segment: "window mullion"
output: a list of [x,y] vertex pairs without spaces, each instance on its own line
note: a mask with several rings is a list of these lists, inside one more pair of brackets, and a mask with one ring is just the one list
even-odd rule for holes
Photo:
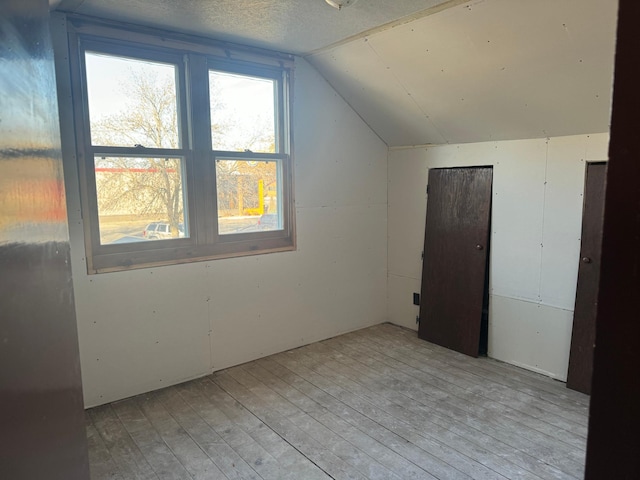
[[189,115],[193,156],[193,168],[195,196],[195,229],[197,233],[197,243],[202,244],[210,244],[215,242],[217,237],[217,217],[210,212],[216,211],[216,190],[215,173],[211,160],[211,140],[209,102],[207,59],[203,55],[191,54],[187,56],[187,75]]

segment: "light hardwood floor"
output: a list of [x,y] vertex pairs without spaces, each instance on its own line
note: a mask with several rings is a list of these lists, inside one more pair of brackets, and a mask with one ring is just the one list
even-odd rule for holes
[[587,430],[588,396],[566,389],[563,383],[486,358],[474,359],[417,339],[416,333],[386,323],[221,371],[194,381],[86,411],[92,480],[115,479],[297,479],[577,479],[583,476]]

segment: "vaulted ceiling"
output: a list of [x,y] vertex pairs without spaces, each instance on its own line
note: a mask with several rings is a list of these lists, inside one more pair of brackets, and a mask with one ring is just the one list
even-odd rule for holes
[[361,0],[339,11],[328,6],[323,0],[51,0],[56,9],[195,34],[305,56],[369,125],[390,146],[450,143],[543,137],[609,131],[617,0]]
[[609,131],[617,2],[612,0],[476,0],[310,55],[309,60],[389,146],[533,138]]

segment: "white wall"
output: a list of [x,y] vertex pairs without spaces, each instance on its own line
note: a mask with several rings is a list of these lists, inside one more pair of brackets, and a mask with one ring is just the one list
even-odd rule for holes
[[[85,405],[90,407],[184,381],[220,369],[386,320],[387,147],[304,59],[296,62],[294,100],[295,189],[298,251],[87,276],[75,159],[66,156],[67,185],[76,186],[68,191],[72,261]],[[68,103],[68,95],[62,94],[61,104]]]
[[426,188],[428,168],[480,165],[492,165],[494,170],[491,238],[489,356],[561,379],[566,380],[579,256],[585,167],[586,162],[607,160],[608,134],[596,134],[541,139],[492,142],[390,150],[388,167],[388,269],[389,321],[417,330],[415,322],[419,307],[412,306],[412,292],[420,292],[421,266],[427,197]]

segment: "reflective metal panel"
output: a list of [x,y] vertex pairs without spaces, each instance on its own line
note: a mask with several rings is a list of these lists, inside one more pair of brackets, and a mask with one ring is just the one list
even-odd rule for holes
[[0,478],[16,480],[29,479],[89,479],[76,323],[70,263],[52,48],[50,42],[47,0],[1,0],[0,5]]

